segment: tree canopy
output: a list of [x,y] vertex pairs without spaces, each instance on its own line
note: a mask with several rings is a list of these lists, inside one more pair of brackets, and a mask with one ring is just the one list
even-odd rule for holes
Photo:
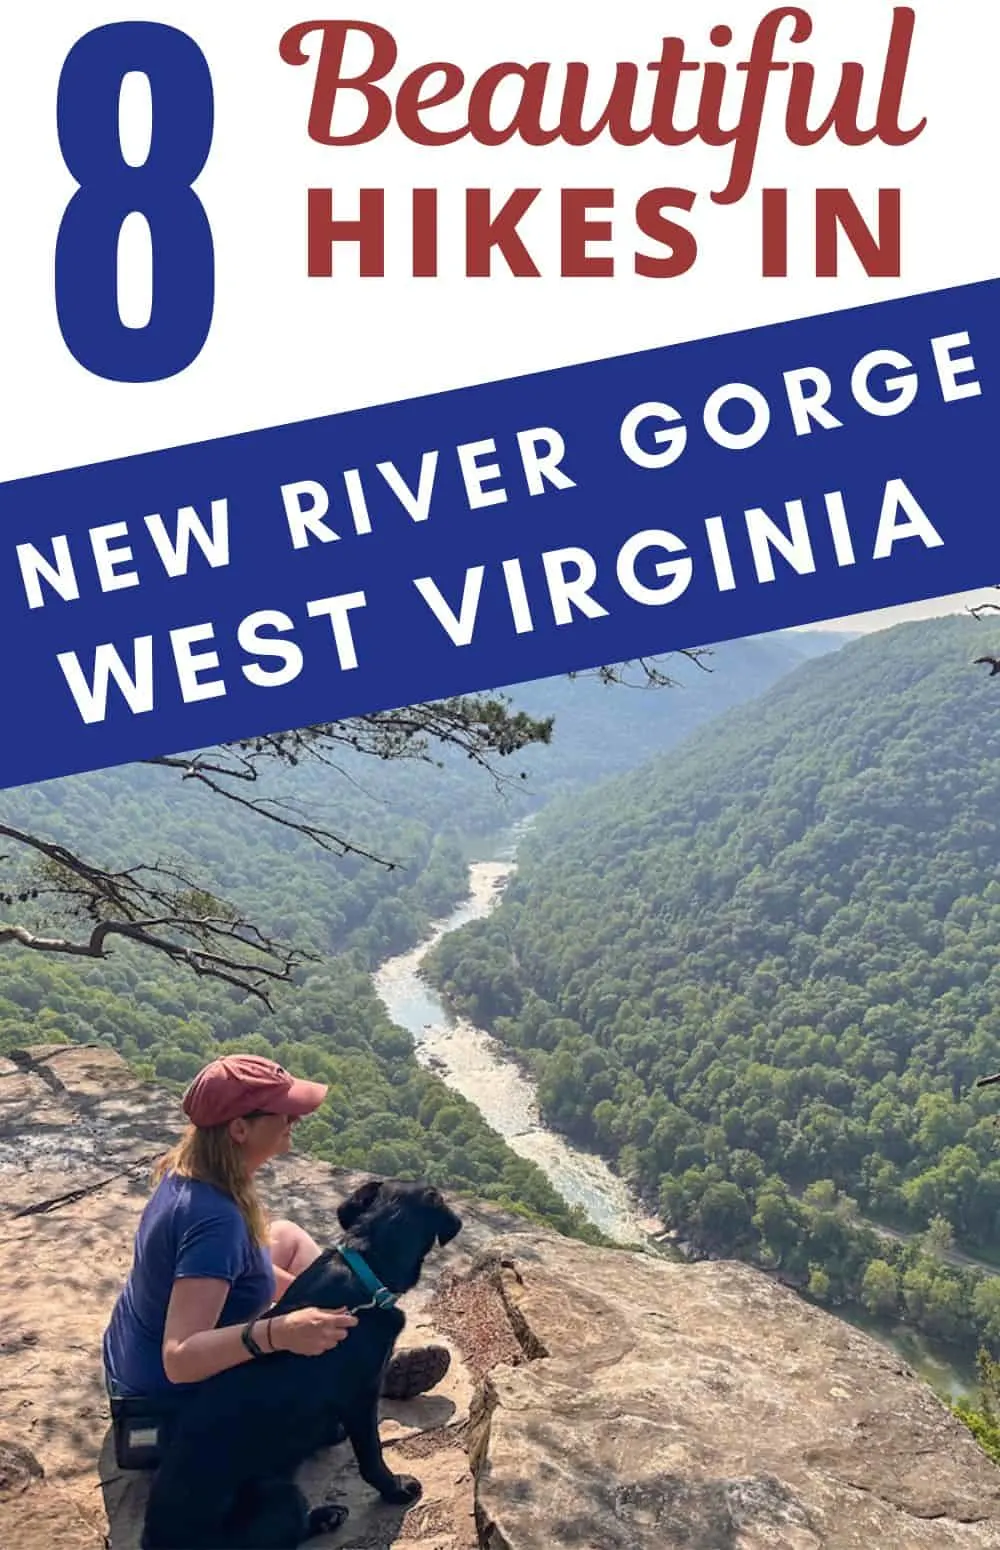
[[1000,1283],[979,1279],[960,1256],[995,1254],[1000,1224],[1000,1169],[993,1096],[974,1087],[976,1077],[1000,1067],[1000,757],[1000,698],[972,668],[983,634],[968,618],[949,618],[866,637],[789,675],[760,700],[726,715],[672,754],[544,813],[524,846],[517,876],[495,916],[444,940],[430,969],[455,1005],[530,1059],[549,1122],[607,1154],[687,1236],[707,1250],[747,1253],[830,1302],[857,1300],[954,1338],[1000,1337]]

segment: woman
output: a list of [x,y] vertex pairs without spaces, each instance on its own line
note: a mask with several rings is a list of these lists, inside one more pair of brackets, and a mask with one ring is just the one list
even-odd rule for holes
[[[111,1399],[141,1396],[166,1418],[199,1382],[227,1369],[282,1350],[306,1356],[320,1355],[347,1337],[358,1320],[347,1310],[298,1309],[253,1325],[322,1250],[302,1228],[286,1220],[268,1222],[254,1179],[262,1164],[290,1150],[293,1124],[319,1107],[327,1093],[326,1085],[295,1079],[274,1061],[247,1054],[213,1060],[195,1079],[182,1099],[189,1126],[181,1141],[158,1163],[156,1189],[145,1207],[137,1230],[132,1268],[114,1307],[102,1347]],[[383,1392],[404,1399],[434,1386],[448,1369],[448,1352],[439,1346],[399,1353],[389,1368]]]

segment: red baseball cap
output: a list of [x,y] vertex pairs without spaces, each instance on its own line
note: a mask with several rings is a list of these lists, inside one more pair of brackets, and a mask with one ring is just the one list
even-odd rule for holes
[[187,1089],[182,1104],[184,1112],[197,1128],[208,1128],[225,1124],[256,1111],[298,1118],[314,1112],[324,1100],[328,1091],[327,1085],[294,1078],[276,1062],[254,1055],[236,1055],[218,1058],[203,1069]]

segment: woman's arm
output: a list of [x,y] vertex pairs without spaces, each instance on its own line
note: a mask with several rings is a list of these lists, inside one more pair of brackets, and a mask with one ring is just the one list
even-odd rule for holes
[[[242,1325],[215,1328],[230,1289],[228,1282],[216,1279],[188,1277],[175,1280],[168,1305],[162,1350],[164,1369],[170,1383],[194,1383],[253,1359],[241,1340]],[[257,1341],[266,1349],[267,1341]]]
[[[229,1292],[228,1282],[217,1279],[186,1277],[175,1279],[168,1307],[162,1350],[165,1374],[171,1383],[195,1383],[254,1359],[241,1341],[244,1324],[215,1328]],[[343,1339],[358,1320],[345,1310],[329,1311],[305,1307],[256,1324],[253,1335],[263,1352],[285,1350],[304,1355],[320,1355]]]

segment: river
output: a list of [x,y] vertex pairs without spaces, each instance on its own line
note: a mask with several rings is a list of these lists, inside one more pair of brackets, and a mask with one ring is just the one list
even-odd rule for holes
[[532,1084],[494,1038],[465,1021],[449,1016],[434,990],[420,977],[421,964],[429,951],[445,934],[490,913],[515,865],[512,860],[474,862],[470,869],[470,895],[418,948],[385,962],[374,975],[374,984],[393,1021],[412,1035],[420,1063],[436,1072],[452,1089],[471,1101],[517,1154],[537,1164],[568,1203],[582,1207],[590,1221],[612,1239],[622,1243],[641,1243],[661,1225],[646,1218],[624,1184],[601,1159],[579,1149],[542,1124]]
[[[373,976],[374,985],[393,1022],[411,1033],[418,1061],[474,1105],[517,1154],[537,1164],[566,1202],[582,1207],[589,1220],[614,1241],[624,1244],[648,1243],[663,1225],[649,1216],[602,1159],[577,1148],[542,1123],[533,1085],[496,1039],[464,1020],[453,1017],[419,973],[425,956],[444,935],[492,912],[515,865],[513,848],[504,859],[474,862],[470,867],[470,896],[415,949],[386,961]],[[961,1397],[976,1391],[974,1363],[962,1360],[962,1354],[903,1325],[887,1326],[854,1311],[844,1317],[894,1350],[940,1394]]]

